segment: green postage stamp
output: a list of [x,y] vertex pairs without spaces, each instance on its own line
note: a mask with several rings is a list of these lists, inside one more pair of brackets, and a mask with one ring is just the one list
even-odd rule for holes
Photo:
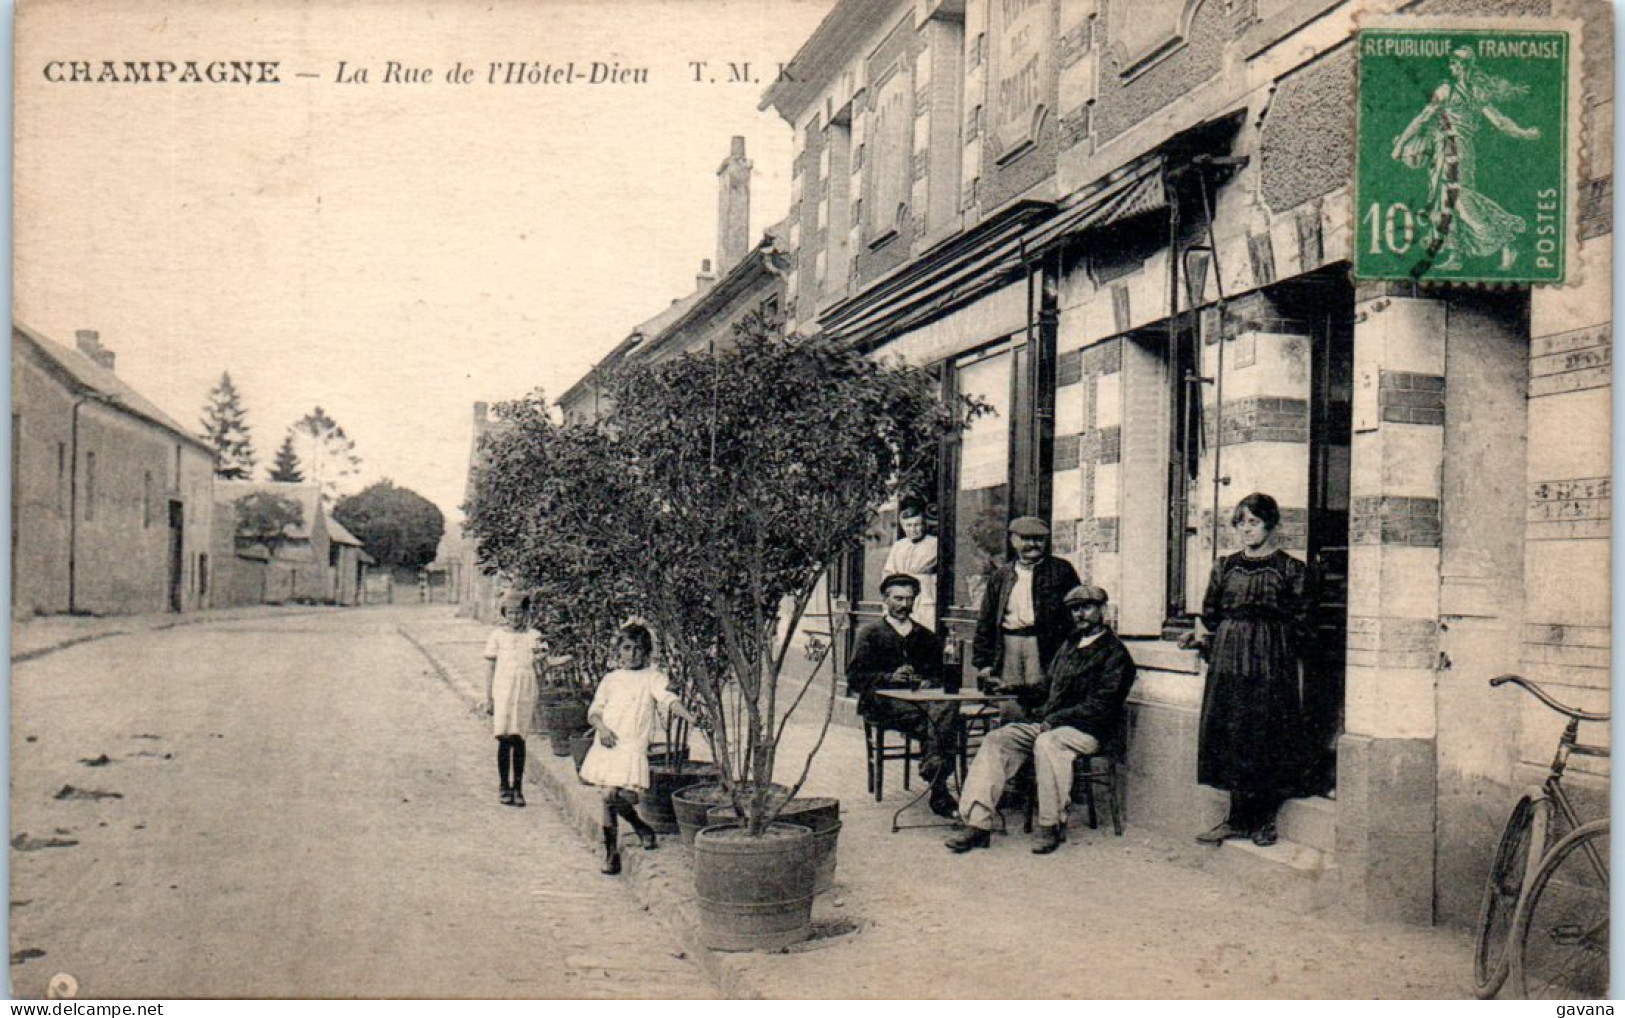
[[1417,282],[1515,284],[1564,282],[1569,268],[1571,121],[1570,36],[1560,30],[1440,29],[1367,28],[1358,35],[1358,116],[1355,203],[1355,276],[1364,279],[1409,279]]

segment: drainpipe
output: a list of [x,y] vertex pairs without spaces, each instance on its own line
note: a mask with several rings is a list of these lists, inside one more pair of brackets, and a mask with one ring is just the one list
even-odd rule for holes
[[79,414],[85,399],[81,396],[73,403],[71,411],[69,493],[68,569],[68,591],[67,606],[69,615],[77,610],[76,590],[76,543],[78,516]]

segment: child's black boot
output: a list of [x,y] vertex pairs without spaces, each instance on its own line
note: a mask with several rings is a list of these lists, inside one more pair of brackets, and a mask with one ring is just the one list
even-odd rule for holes
[[604,853],[601,868],[602,873],[608,875],[618,875],[621,871],[621,859],[618,847],[618,837],[616,829],[611,827],[602,827]]

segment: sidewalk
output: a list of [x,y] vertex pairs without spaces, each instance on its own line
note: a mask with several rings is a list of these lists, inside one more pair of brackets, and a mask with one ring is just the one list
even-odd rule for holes
[[10,662],[17,664],[78,644],[113,636],[162,630],[184,625],[253,618],[282,617],[331,610],[328,606],[298,605],[255,605],[182,613],[167,612],[137,615],[54,615],[13,621],[10,630]]
[[[948,829],[890,830],[891,814],[907,800],[891,766],[885,803],[866,795],[861,731],[836,724],[825,739],[802,794],[840,797],[843,820],[835,887],[814,906],[815,939],[779,955],[710,953],[699,944],[688,851],[667,837],[655,855],[628,849],[622,879],[709,972],[727,997],[780,999],[833,998],[1470,998],[1471,943],[1460,931],[1360,922],[1333,911],[1308,914],[1285,908],[1265,892],[1228,881],[1217,850],[1171,842],[1134,827],[1131,801],[1126,836],[1091,830],[1075,816],[1067,844],[1051,856],[1033,856],[1022,833],[995,837],[992,849],[955,857],[941,846]],[[483,625],[471,620],[446,618],[405,623],[400,632],[423,651],[443,679],[473,707],[483,696]],[[534,779],[548,789],[583,833],[582,851],[597,846],[597,798],[575,775],[570,759],[550,756],[543,741],[530,755]],[[780,781],[793,781],[817,732],[818,705],[808,703],[789,727],[779,761]],[[934,820],[922,806],[903,817],[906,823]]]

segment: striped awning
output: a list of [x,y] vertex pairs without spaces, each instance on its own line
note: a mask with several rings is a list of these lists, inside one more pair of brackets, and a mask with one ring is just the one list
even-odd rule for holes
[[1118,171],[1101,182],[1097,188],[1080,196],[1050,219],[1031,230],[1025,238],[1029,256],[1088,231],[1112,225],[1148,213],[1167,209],[1167,201],[1163,178],[1164,159],[1158,156]]
[[1010,283],[1039,253],[1078,235],[1168,207],[1163,184],[1163,159],[1160,154],[1119,170],[1061,208],[1038,202],[1021,203],[996,218],[941,245],[856,297],[833,306],[820,317],[826,335],[851,338],[861,345],[877,344],[948,313]]

